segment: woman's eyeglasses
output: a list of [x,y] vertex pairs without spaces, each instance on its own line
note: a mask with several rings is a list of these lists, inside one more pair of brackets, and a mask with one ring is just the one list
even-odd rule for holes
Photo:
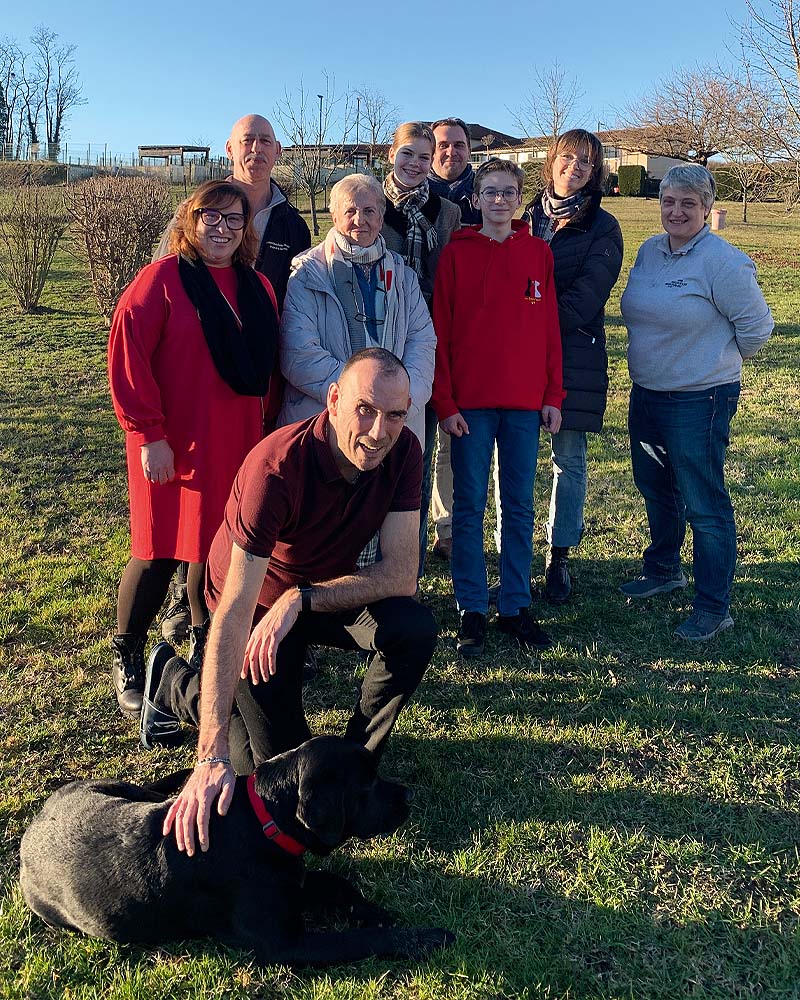
[[218,226],[223,218],[229,230],[238,231],[243,229],[246,223],[246,218],[244,214],[240,213],[223,213],[217,210],[208,208],[200,208],[194,210],[195,214],[199,216],[203,223],[210,227]]
[[591,169],[593,165],[593,161],[586,156],[579,157],[571,153],[559,153],[558,157],[567,165],[577,164],[583,170]]

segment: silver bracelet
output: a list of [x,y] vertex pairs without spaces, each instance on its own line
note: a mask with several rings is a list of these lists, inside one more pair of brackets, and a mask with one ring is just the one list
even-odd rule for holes
[[208,765],[218,763],[223,764],[227,766],[231,766],[231,761],[229,757],[211,756],[198,760],[196,766]]

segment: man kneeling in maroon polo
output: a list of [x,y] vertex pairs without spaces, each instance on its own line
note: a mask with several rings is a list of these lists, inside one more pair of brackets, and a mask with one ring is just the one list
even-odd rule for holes
[[[198,678],[162,643],[149,658],[141,734],[147,746],[162,741],[179,719],[199,726],[198,765],[165,820],[165,835],[174,826],[178,846],[193,854],[196,832],[202,849],[207,849],[209,812],[216,798],[220,814],[226,813],[234,787],[234,772],[247,773],[271,756],[299,745],[311,736],[302,706],[302,668],[308,644],[372,652],[346,736],[380,756],[400,711],[418,685],[434,651],[438,631],[431,613],[413,599],[417,584],[418,538],[422,459],[418,440],[404,425],[410,403],[408,374],[400,361],[385,349],[371,348],[352,355],[328,393],[326,412],[274,432],[253,450],[240,468],[208,561],[207,598],[214,615],[202,672],[202,690],[198,698]],[[381,561],[356,571],[356,559],[376,531],[380,531]]]

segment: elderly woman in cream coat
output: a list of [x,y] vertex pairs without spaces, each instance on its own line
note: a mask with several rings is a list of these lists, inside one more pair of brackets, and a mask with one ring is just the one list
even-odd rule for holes
[[281,321],[280,363],[287,382],[279,425],[301,420],[324,409],[329,386],[338,379],[345,361],[357,351],[374,346],[384,347],[401,359],[410,376],[412,402],[407,423],[424,448],[424,410],[431,393],[436,337],[415,271],[406,265],[400,255],[388,249],[381,234],[386,202],[381,185],[371,176],[356,174],[341,179],[331,190],[330,205],[333,225],[324,242],[294,259]]

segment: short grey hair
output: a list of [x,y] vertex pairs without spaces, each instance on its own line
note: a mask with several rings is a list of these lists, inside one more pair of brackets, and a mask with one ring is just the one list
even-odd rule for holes
[[344,177],[331,187],[329,199],[329,209],[332,215],[338,208],[340,200],[348,195],[353,196],[360,190],[369,190],[375,198],[379,212],[384,215],[386,207],[386,198],[381,184],[373,175],[356,173]]
[[659,184],[659,202],[662,198],[666,188],[683,188],[690,189],[700,198],[705,209],[710,210],[713,205],[716,195],[716,183],[712,174],[706,167],[696,164],[687,164],[670,167]]

